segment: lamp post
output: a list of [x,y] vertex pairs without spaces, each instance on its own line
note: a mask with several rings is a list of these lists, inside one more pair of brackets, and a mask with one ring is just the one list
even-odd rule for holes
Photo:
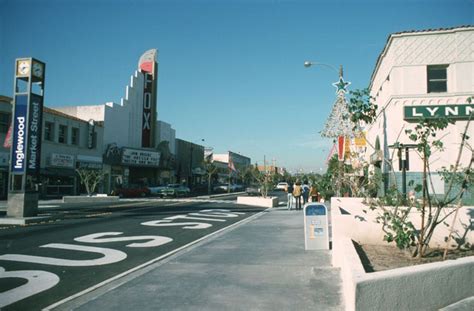
[[318,62],[304,61],[304,67],[307,68],[314,66],[321,66],[329,68],[335,71],[339,76],[339,80],[332,85],[336,87],[337,98],[330,115],[321,134],[324,137],[333,138],[338,140],[339,170],[338,179],[339,187],[337,190],[337,195],[341,196],[341,191],[344,172],[344,156],[345,152],[344,148],[345,144],[345,137],[352,135],[352,125],[349,116],[349,112],[345,98],[346,88],[351,83],[343,80],[343,69],[341,64],[339,71],[332,65]]

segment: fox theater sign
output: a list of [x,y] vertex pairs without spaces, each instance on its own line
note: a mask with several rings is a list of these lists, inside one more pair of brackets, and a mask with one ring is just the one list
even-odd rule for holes
[[143,110],[142,119],[142,145],[140,146],[146,148],[153,147],[153,136],[155,125],[156,108],[157,78],[157,72],[158,68],[156,60],[157,53],[157,49],[152,49],[145,52],[140,58],[138,66],[140,71],[144,76]]

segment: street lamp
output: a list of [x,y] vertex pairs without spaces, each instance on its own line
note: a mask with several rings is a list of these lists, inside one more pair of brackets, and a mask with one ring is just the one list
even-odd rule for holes
[[339,80],[333,84],[336,88],[337,99],[330,115],[322,132],[322,137],[337,138],[339,146],[338,150],[339,160],[339,185],[338,194],[340,197],[341,193],[344,165],[344,151],[345,137],[351,135],[352,131],[352,125],[347,117],[348,113],[349,114],[345,98],[346,88],[350,83],[343,80],[343,69],[341,64],[339,71],[332,65],[318,62],[304,61],[304,67],[307,68],[314,66],[323,66],[334,70],[339,76]]
[[[304,67],[308,68],[312,66],[323,66],[329,68],[333,70],[337,73],[340,74],[340,73],[334,66],[327,64],[318,62],[306,61],[304,63]],[[341,69],[342,71],[342,67],[341,65]]]

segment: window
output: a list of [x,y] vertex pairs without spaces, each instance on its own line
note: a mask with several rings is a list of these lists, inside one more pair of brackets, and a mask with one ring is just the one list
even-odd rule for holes
[[74,145],[79,145],[79,128],[74,128],[73,126],[71,134],[71,144]]
[[54,123],[50,122],[45,122],[45,128],[44,135],[44,139],[50,141],[54,141]]
[[2,112],[0,112],[0,133],[7,133],[10,125],[10,114]]
[[428,92],[428,93],[447,92],[447,65],[430,65],[432,66],[427,66]]
[[58,142],[60,143],[67,144],[67,137],[68,127],[64,125],[59,125],[59,129]]

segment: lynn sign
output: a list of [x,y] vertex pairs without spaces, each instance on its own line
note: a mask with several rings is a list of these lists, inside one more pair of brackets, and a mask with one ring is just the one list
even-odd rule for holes
[[434,105],[430,106],[404,106],[404,120],[409,121],[417,121],[422,118],[440,118],[445,117],[449,119],[456,120],[468,120],[474,111],[474,105]]

